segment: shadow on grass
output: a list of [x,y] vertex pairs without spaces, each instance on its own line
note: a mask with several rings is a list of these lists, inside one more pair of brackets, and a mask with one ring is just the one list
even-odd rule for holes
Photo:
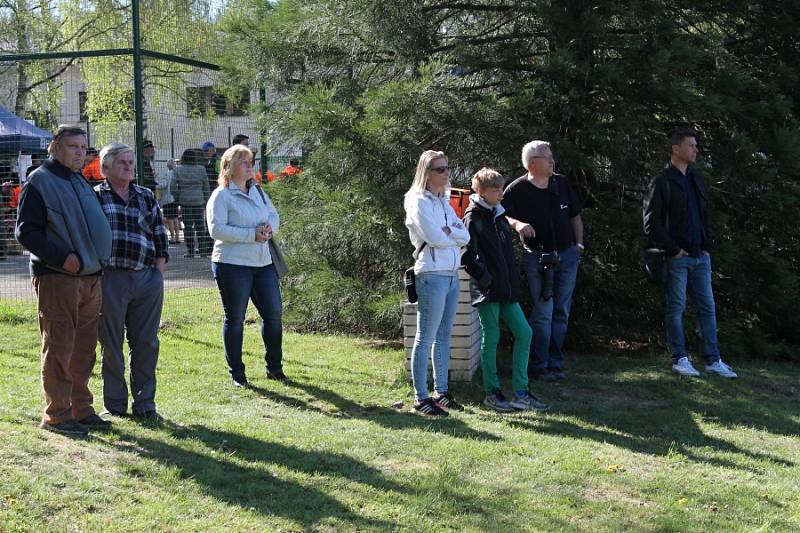
[[488,441],[498,441],[502,439],[493,434],[471,428],[463,421],[453,416],[435,420],[414,415],[409,412],[377,406],[364,406],[342,396],[331,390],[322,388],[312,384],[293,382],[291,387],[302,390],[315,398],[329,403],[336,407],[337,411],[331,411],[323,409],[304,400],[250,384],[249,388],[268,400],[331,417],[344,418],[357,418],[367,420],[388,429],[424,428],[430,431],[453,437],[474,439]]
[[[383,492],[408,493],[406,488],[386,478],[376,469],[343,454],[304,450],[274,442],[268,442],[245,435],[210,428],[202,425],[178,426],[166,421],[158,427],[185,444],[202,443],[208,450],[204,453],[154,438],[122,432],[118,433],[119,441],[110,444],[115,447],[178,469],[182,478],[191,480],[216,499],[267,516],[279,516],[300,523],[305,530],[316,528],[323,520],[334,519],[346,522],[346,528],[353,530],[396,529],[398,524],[363,516],[324,492],[311,486],[316,476],[323,475],[365,485]],[[282,467],[294,472],[301,472],[311,477],[306,484],[283,478],[273,472],[274,467]]]
[[623,377],[616,381],[614,369],[624,371],[616,361],[608,373],[591,373],[557,385],[536,385],[543,395],[556,394],[562,399],[552,402],[558,413],[580,420],[576,422],[547,418],[534,425],[517,422],[513,423],[539,432],[593,440],[610,444],[636,452],[663,455],[677,452],[696,462],[755,472],[755,467],[739,461],[698,453],[698,448],[706,447],[716,454],[732,454],[756,461],[766,461],[789,467],[795,466],[795,462],[758,449],[756,443],[749,449],[704,432],[697,419],[733,429],[744,426],[762,428],[771,433],[781,435],[796,435],[800,428],[790,415],[789,401],[783,405],[775,398],[764,395],[758,383],[724,381],[710,377],[694,380],[668,375]]

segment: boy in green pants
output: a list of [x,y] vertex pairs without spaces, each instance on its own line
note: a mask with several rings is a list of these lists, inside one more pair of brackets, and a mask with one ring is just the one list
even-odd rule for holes
[[[483,404],[500,412],[519,410],[546,410],[550,407],[528,392],[527,370],[532,331],[518,302],[520,294],[520,276],[515,260],[513,248],[513,232],[504,214],[505,210],[500,203],[503,196],[504,177],[490,168],[482,168],[472,177],[472,189],[476,192],[470,196],[470,202],[463,219],[470,233],[470,243],[462,258],[462,263],[470,275],[471,303],[478,311],[482,329],[481,352],[481,365],[486,396]],[[502,393],[497,373],[496,355],[500,334],[500,319],[505,322],[514,336],[512,378],[512,398],[509,402]]]

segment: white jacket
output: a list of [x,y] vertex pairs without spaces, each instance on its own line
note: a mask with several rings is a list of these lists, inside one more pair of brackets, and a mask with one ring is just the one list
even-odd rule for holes
[[[459,219],[446,196],[437,196],[427,190],[423,194],[411,192],[406,194],[404,204],[406,215],[405,224],[409,231],[410,240],[415,249],[415,260],[414,270],[415,274],[437,271],[455,273],[461,265],[461,247],[466,246],[471,238],[463,222]],[[427,243],[420,253],[416,254],[423,242]],[[450,229],[449,235],[444,232],[444,226]]]
[[274,235],[279,231],[279,215],[266,193],[260,193],[256,183],[252,182],[246,195],[232,180],[227,188],[219,187],[213,191],[206,207],[206,218],[210,236],[215,239],[211,261],[245,266],[260,267],[271,264],[272,260],[267,241],[260,242],[256,241],[256,227],[265,224],[270,224]]

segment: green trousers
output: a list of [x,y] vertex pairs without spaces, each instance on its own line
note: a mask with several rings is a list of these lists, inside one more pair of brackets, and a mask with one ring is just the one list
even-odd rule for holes
[[532,335],[532,331],[519,304],[512,303],[485,302],[477,305],[478,312],[482,329],[481,350],[481,364],[484,388],[488,395],[499,389],[500,385],[497,370],[496,356],[498,343],[500,339],[500,320],[502,319],[512,332],[514,339],[512,358],[512,390],[516,392],[528,389],[527,369]]

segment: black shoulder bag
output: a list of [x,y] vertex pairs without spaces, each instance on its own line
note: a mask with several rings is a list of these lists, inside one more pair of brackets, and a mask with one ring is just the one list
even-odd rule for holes
[[[418,297],[416,289],[416,278],[413,266],[405,271],[404,274],[403,280],[408,302],[412,304],[418,302]],[[428,243],[424,242],[415,252],[414,257],[418,257],[421,252]]]
[[[280,248],[273,237],[267,241],[273,265],[279,278],[284,277],[288,272],[288,267],[286,263],[285,258]],[[251,186],[256,187],[266,207],[267,203],[264,193],[259,185],[254,182]]]

